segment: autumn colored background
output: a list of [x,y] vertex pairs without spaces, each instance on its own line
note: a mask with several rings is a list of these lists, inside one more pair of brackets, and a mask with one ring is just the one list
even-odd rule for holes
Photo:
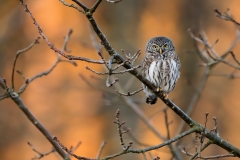
[[[103,65],[93,65],[85,62],[77,61],[77,68],[69,63],[60,63],[51,74],[38,79],[32,82],[21,96],[24,102],[30,110],[48,130],[52,134],[58,137],[63,144],[68,147],[76,145],[80,140],[82,144],[75,153],[86,157],[95,157],[103,140],[107,142],[102,155],[104,156],[116,153],[121,151],[116,125],[112,123],[117,109],[121,109],[121,119],[126,121],[126,126],[131,128],[131,132],[139,141],[151,145],[162,143],[115,92],[115,88],[106,88],[105,83],[106,76],[94,75],[84,67],[88,66],[99,71],[104,71]],[[200,60],[197,55],[194,43],[187,32],[188,27],[197,31],[200,28],[204,29],[212,45],[217,38],[219,40],[215,50],[220,54],[224,53],[229,47],[236,35],[236,29],[232,23],[221,20],[215,16],[214,8],[224,12],[228,8],[237,21],[240,21],[240,0],[209,0],[205,1],[175,0],[170,1],[164,0],[124,0],[117,4],[111,4],[104,0],[99,7],[94,15],[97,22],[113,47],[120,53],[122,49],[133,54],[140,48],[143,52],[136,64],[140,64],[144,54],[145,44],[148,39],[155,36],[166,36],[172,39],[182,64],[181,76],[174,91],[168,96],[180,107],[185,111],[200,82],[205,67],[199,67]],[[44,33],[57,48],[61,49],[65,36],[70,28],[74,30],[67,47],[73,52],[69,54],[95,59],[99,59],[95,49],[92,45],[90,25],[84,15],[72,8],[67,7],[57,0],[27,0],[26,2],[33,15],[42,28]],[[240,149],[240,124],[239,113],[240,105],[239,94],[240,86],[239,79],[229,79],[225,77],[210,76],[191,117],[203,125],[205,112],[209,112],[209,119],[208,128],[213,129],[211,117],[216,116],[218,120],[218,126],[221,136]],[[32,158],[35,154],[26,143],[31,142],[39,151],[44,152],[51,150],[51,145],[45,138],[30,122],[16,105],[9,99],[0,100],[0,158],[7,160],[24,160]],[[26,47],[38,36],[38,31],[30,18],[18,1],[8,0],[2,0],[0,7],[0,77],[4,77],[10,85],[10,81],[13,60],[17,51]],[[23,72],[25,76],[29,78],[50,68],[56,59],[56,55],[47,45],[41,38],[40,44],[35,45],[32,49],[19,57],[16,68]],[[159,100],[155,106],[149,106],[144,103],[146,95],[142,92],[131,97],[146,114],[149,117],[166,106]],[[141,87],[141,83],[129,74],[117,75],[120,80],[119,84],[124,88],[125,84],[131,84],[124,91],[132,91]],[[163,113],[159,112],[151,120],[160,133],[166,136]],[[171,137],[175,136],[176,131],[181,120],[169,109],[169,118],[174,123],[170,125]],[[186,137],[179,145],[194,151],[194,135]],[[221,63],[211,73],[225,74],[232,73],[233,69]],[[164,159],[170,159],[169,149],[167,147],[151,152],[153,156],[157,155]],[[211,146],[205,153],[209,156],[226,152],[216,146]],[[143,155],[129,154],[116,158],[116,160],[125,159],[141,159]],[[19,88],[25,81],[16,73],[15,84]],[[86,6],[91,6],[96,0],[81,0]],[[240,44],[233,51],[240,60]],[[58,159],[52,154],[42,159],[51,160]],[[79,74],[85,77],[92,87],[80,78]],[[127,136],[123,136],[127,143],[132,140]],[[138,148],[142,147],[134,143],[133,147]],[[5,92],[0,88],[0,96]],[[108,58],[107,52],[103,52],[104,56]],[[233,62],[231,58],[226,59]]]

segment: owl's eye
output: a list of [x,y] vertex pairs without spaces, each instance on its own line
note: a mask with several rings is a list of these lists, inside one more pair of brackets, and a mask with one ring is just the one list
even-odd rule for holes
[[166,44],[164,44],[164,48],[167,49],[168,49],[168,45]]
[[157,50],[159,47],[160,46],[154,45],[151,47],[155,50]]

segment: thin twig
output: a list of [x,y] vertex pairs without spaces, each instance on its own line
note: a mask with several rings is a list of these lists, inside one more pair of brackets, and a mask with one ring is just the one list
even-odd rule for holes
[[34,146],[29,142],[26,143],[31,147],[32,150],[38,154],[38,156],[33,156],[35,157],[31,159],[33,160],[38,159],[44,158],[43,157],[47,156],[52,153],[56,151],[55,150],[54,148],[48,152],[44,153],[42,153],[36,150]]
[[58,137],[53,136],[52,139],[65,151],[72,156],[79,160],[97,160],[94,158],[88,158],[76,155],[77,154],[72,153],[72,151],[65,147],[57,138]]
[[[209,141],[203,145],[201,149],[200,147],[200,152],[201,152],[205,149],[210,145],[213,143],[210,141]],[[197,152],[188,160],[193,160],[198,156],[198,152]]]
[[[132,140],[134,141],[134,144],[137,144],[144,147],[150,147],[150,145],[140,142],[132,133],[133,132],[127,132],[127,134],[131,139]],[[127,128],[123,126],[123,129],[126,130],[127,130]]]
[[[24,4],[23,0],[20,0],[21,4],[25,9],[25,10],[30,16],[36,26],[38,30],[40,35],[41,35],[48,45],[50,49],[51,49],[55,52],[56,52],[66,58],[70,60],[77,60],[84,61],[97,64],[102,64],[105,62],[97,60],[93,60],[86,58],[70,55],[66,55],[65,53],[58,49],[51,43],[43,32],[43,31],[40,26],[37,22],[35,18],[34,18],[32,14],[25,3]],[[77,0],[72,0],[75,2],[79,4],[83,4],[81,3]]]
[[[135,112],[138,116],[146,125],[157,137],[163,141],[167,140],[163,137],[164,136],[160,134],[151,122],[149,122],[148,118],[145,114],[139,107],[136,103],[133,102],[132,98],[131,98],[127,96],[121,96],[121,97],[126,104]],[[123,90],[120,84],[118,82],[115,86],[114,84],[115,89],[119,91],[119,92],[123,92],[121,91]]]
[[16,64],[17,60],[19,55],[31,49],[34,45],[39,43],[40,37],[38,36],[29,46],[21,50],[18,50],[15,57],[12,69],[12,79],[11,77],[12,85],[12,89],[15,90],[14,81],[14,76]]
[[121,74],[132,71],[136,69],[141,67],[141,65],[138,65],[129,69],[124,70],[115,72],[112,72],[112,74]]
[[234,60],[239,66],[240,64],[240,63],[236,58],[235,54],[231,51],[230,52],[230,53]]
[[96,2],[90,10],[92,14],[93,13],[95,12],[95,11],[98,7],[102,0],[97,0]]
[[114,122],[116,125],[117,123],[119,135],[120,140],[120,144],[121,144],[123,150],[126,151],[132,146],[133,142],[131,140],[127,146],[125,146],[125,143],[124,143],[122,135],[130,131],[130,128],[127,129],[123,131],[122,128],[122,127],[125,123],[125,121],[123,122],[120,121],[120,116],[119,118],[120,114],[120,110],[119,109],[117,110],[115,115],[116,119]]
[[217,9],[213,10],[215,11],[217,17],[223,19],[227,21],[230,21],[239,26],[240,26],[240,23],[235,20],[230,14],[230,10],[228,8],[226,13],[225,11],[223,14],[219,11]]
[[[42,77],[42,76],[46,76],[52,72],[58,64],[58,63],[63,62],[68,62],[74,65],[75,66],[77,65],[76,62],[72,61],[61,60],[61,56],[58,54],[56,55],[57,57],[53,65],[46,71],[42,72],[38,74],[37,74],[31,78],[26,79],[22,72],[18,72],[25,80],[25,82],[20,88],[18,92],[18,94],[19,94],[23,93],[26,89],[29,83],[30,83],[36,79]],[[73,32],[71,28],[68,32],[67,36],[66,36],[63,44],[62,51],[63,52],[67,50],[68,52],[70,51],[66,49],[67,44],[72,33]]]
[[80,6],[80,7],[84,9],[84,10],[86,13],[89,9],[82,3],[78,0],[71,0],[76,3]]
[[[228,157],[235,157],[235,155],[233,154],[224,154],[222,155],[208,156],[204,156],[204,157],[199,155],[197,158],[206,160],[210,159],[214,159]],[[186,150],[184,146],[182,150],[181,149],[182,153],[183,153],[188,156],[192,156],[191,157],[195,155],[191,153]]]
[[110,80],[110,75],[108,75],[106,82],[106,86],[109,87],[113,86],[115,83],[119,81],[119,79],[118,78],[114,79],[111,83]]
[[213,117],[214,127],[211,131],[214,132],[218,137],[219,135],[217,124],[217,118],[215,117]]
[[81,144],[81,141],[79,141],[74,148],[74,146],[72,146],[71,145],[70,150],[72,153],[78,149]]
[[132,92],[127,92],[127,95],[126,93],[122,93],[116,90],[116,92],[122,96],[131,96],[136,94],[142,91],[144,89],[142,88],[141,88],[137,90]]
[[[167,109],[164,109],[163,112],[164,112],[165,124],[167,132],[167,138],[169,141],[171,137],[170,136],[170,132],[169,125],[170,123],[168,121]],[[173,144],[169,144],[170,151],[173,157],[177,159],[180,159],[179,155],[177,153],[174,149]]]
[[147,159],[145,152],[142,153],[144,157],[144,160],[148,160]]
[[175,142],[180,139],[196,131],[196,128],[192,128],[180,134],[176,137],[170,140],[168,140],[158,145],[149,147],[142,149],[128,149],[127,151],[123,151],[119,153],[117,153],[113,155],[107,156],[101,159],[101,160],[105,160],[112,159],[116,157],[120,156],[124,154],[131,153],[137,153],[137,154],[150,151],[158,149],[168,145],[174,142]]
[[78,10],[78,11],[83,13],[84,14],[86,13],[80,9],[72,4],[69,4],[64,1],[65,0],[58,0],[61,2],[66,6],[71,7]]
[[[203,30],[200,31],[200,34],[201,38],[196,37],[192,32],[190,28],[188,31],[191,37],[195,40],[201,43],[205,46],[205,48],[209,49],[211,52],[215,57],[209,56],[215,60],[212,62],[208,61],[204,66],[211,66],[211,67],[217,63],[221,62],[222,63],[234,68],[240,70],[240,66],[236,66],[236,65],[229,62],[225,60],[226,56],[227,54],[228,56],[228,53],[224,54],[221,56],[219,56],[212,46],[209,43],[205,34]],[[238,42],[239,38],[239,34],[237,34],[237,37],[236,39]],[[211,54],[207,52],[210,56]],[[231,50],[227,51],[230,52],[230,51]]]
[[106,144],[106,142],[104,141],[102,142],[97,155],[96,158],[97,159],[99,159],[104,147]]

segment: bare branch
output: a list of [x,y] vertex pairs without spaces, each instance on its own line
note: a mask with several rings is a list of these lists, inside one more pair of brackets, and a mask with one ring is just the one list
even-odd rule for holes
[[[170,123],[168,121],[167,109],[164,109],[163,112],[164,112],[165,124],[167,132],[167,138],[169,141],[171,137],[170,136],[170,131],[169,127]],[[177,159],[181,159],[180,155],[178,154],[177,153],[174,149],[173,145],[171,144],[169,144],[170,151],[173,157]]]
[[67,3],[63,0],[58,0],[61,2],[66,6],[71,7],[78,10],[80,12],[84,14],[86,13],[80,9],[72,4],[69,4]]
[[[200,147],[200,152],[201,152],[205,149],[210,145],[213,143],[210,141],[209,141],[203,145],[201,149]],[[193,160],[197,157],[199,153],[197,152],[188,160]]]
[[[25,10],[30,16],[36,26],[38,30],[40,35],[41,35],[48,45],[50,49],[51,49],[55,52],[56,52],[66,58],[70,60],[77,60],[84,61],[97,64],[101,64],[105,63],[103,61],[93,60],[86,58],[70,55],[67,55],[62,51],[58,49],[51,43],[43,32],[43,31],[40,26],[35,19],[32,14],[29,10],[27,6],[23,1],[24,0],[20,0],[21,4],[25,9]],[[77,0],[72,0],[75,2],[79,4],[83,4],[81,3]]]
[[139,89],[135,91],[130,93],[131,92],[127,92],[127,94],[123,93],[120,92],[116,90],[117,93],[123,96],[131,96],[136,94],[142,91],[144,89],[142,88]]
[[38,36],[29,46],[21,50],[18,50],[15,57],[12,70],[12,79],[11,77],[12,85],[12,89],[14,90],[15,89],[14,82],[14,78],[15,68],[18,57],[20,54],[25,52],[31,49],[34,45],[39,43],[40,37]]
[[[105,59],[100,51],[98,51],[98,54],[101,58],[108,70],[112,67],[110,66],[108,66],[108,64],[111,65],[113,63],[111,62],[107,63]],[[109,59],[109,61],[110,61],[110,60]]]
[[[26,116],[31,122],[45,137],[48,141],[52,144],[56,151],[63,159],[70,160],[70,159],[66,153],[62,150],[56,142],[52,140],[52,136],[48,131],[40,122],[29,110],[22,101],[18,94],[11,89],[7,89],[8,94],[9,94],[11,98],[19,108]],[[5,87],[7,88],[7,86]]]
[[129,69],[124,70],[116,72],[112,72],[112,74],[122,74],[128,72],[133,71],[138,68],[141,68],[141,65],[138,65]]
[[[137,144],[144,147],[150,147],[150,145],[140,142],[132,133],[133,132],[127,132],[127,134],[134,142],[134,144]],[[123,129],[126,130],[127,130],[127,128],[123,126]]]
[[97,8],[101,2],[103,0],[97,0],[96,2],[90,10],[91,13],[94,13]]
[[217,17],[223,19],[227,21],[230,21],[239,26],[240,26],[240,23],[235,20],[230,14],[230,10],[228,8],[226,13],[225,11],[223,14],[219,11],[217,9],[213,10],[215,11]]
[[234,154],[224,154],[222,155],[208,156],[204,157],[200,157],[198,158],[206,160],[210,159],[214,159],[228,157],[235,157]]
[[147,159],[145,152],[142,153],[144,157],[144,160],[148,160]]
[[99,149],[98,153],[96,157],[96,159],[99,159],[103,149],[106,144],[106,143],[107,142],[103,141]]
[[44,153],[42,153],[36,150],[33,145],[29,142],[26,143],[32,148],[32,150],[38,154],[38,156],[33,156],[35,157],[31,159],[33,160],[38,159],[44,158],[43,157],[47,156],[52,153],[56,151],[55,150],[54,148],[48,152]]
[[240,62],[236,59],[235,55],[231,50],[230,53],[234,60],[239,66],[240,64]]
[[79,141],[74,148],[74,146],[72,146],[71,145],[70,150],[72,153],[78,149],[81,144],[81,141]]
[[[42,76],[46,76],[52,72],[58,64],[58,63],[63,62],[67,62],[73,64],[75,66],[77,66],[76,62],[67,60],[68,61],[64,60],[61,60],[61,57],[58,53],[57,55],[57,59],[56,59],[54,64],[46,71],[42,72],[38,74],[37,74],[31,78],[27,79],[24,75],[23,72],[18,71],[19,74],[25,79],[25,83],[21,86],[18,92],[18,94],[20,94],[24,92],[28,85],[30,83],[36,79],[42,77]],[[66,49],[67,44],[72,33],[73,32],[71,28],[68,32],[67,36],[65,38],[64,43],[62,48],[62,52],[66,51],[70,52],[70,51]]]
[[155,146],[149,147],[142,149],[137,150],[135,149],[129,149],[125,151],[123,151],[119,153],[113,155],[107,156],[101,159],[101,160],[105,160],[112,159],[116,157],[120,156],[124,154],[131,153],[138,153],[136,154],[147,152],[149,151],[158,149],[168,145],[188,135],[196,131],[196,128],[192,128],[180,134],[176,137],[170,140],[166,141],[161,144]]
[[[208,41],[206,36],[203,30],[201,30],[200,34],[201,38],[196,37],[192,32],[190,28],[189,30],[188,30],[191,37],[195,40],[201,43],[205,46],[207,54],[210,55],[208,56],[214,60],[213,62],[208,61],[205,65],[204,63],[203,66],[211,66],[211,68],[219,62],[220,62],[236,69],[240,70],[240,65],[238,64],[238,66],[235,65],[225,60],[224,60],[229,53],[233,53],[229,50],[226,52],[228,53],[226,53],[221,56],[219,56],[212,46],[215,46],[213,45],[211,46]],[[238,33],[236,38],[231,47],[235,45],[235,43],[236,43],[239,41],[239,35]],[[232,55],[235,61],[238,63],[239,63],[237,59],[236,60],[235,55]],[[211,53],[208,52],[208,48],[211,52]],[[210,54],[212,53],[215,57],[214,57]],[[208,59],[210,58],[205,58]],[[238,41],[236,42],[234,42],[236,41]]]
[[98,72],[92,69],[87,66],[85,68],[90,71],[96,74],[101,75],[109,75],[109,73],[107,72]]
[[115,83],[119,81],[117,77],[114,81],[110,82],[110,75],[108,75],[106,82],[106,86],[109,87],[113,86]]
[[88,158],[76,155],[77,154],[72,153],[72,151],[65,147],[57,138],[58,137],[53,136],[55,137],[52,137],[52,141],[53,140],[65,151],[72,156],[79,160],[97,160],[93,158]]
[[219,135],[217,124],[217,118],[215,117],[213,117],[214,127],[211,131],[213,131],[218,137]]
[[[228,157],[235,157],[234,154],[225,154],[221,155],[210,156],[206,156],[204,157],[199,155],[197,158],[206,160],[210,159],[214,159]],[[181,149],[182,153],[183,153],[188,156],[194,156],[194,154],[190,153],[183,147],[182,151]]]
[[[128,71],[137,78],[151,90],[170,108],[180,117],[192,128],[192,127],[196,129],[196,132],[201,133],[203,129],[203,127],[192,119],[186,114],[176,105],[170,100],[169,99],[165,100],[163,97],[162,93],[157,93],[154,85],[153,85],[147,80],[139,74],[140,73],[136,70],[135,70]],[[86,14],[86,16],[93,28],[93,29],[100,39],[102,44],[103,45],[110,56],[114,56],[115,60],[115,62],[119,64],[123,62],[124,62],[124,60],[111,46],[107,39],[98,26],[92,15],[93,14]],[[230,152],[234,152],[235,156],[240,156],[240,150],[225,141],[221,138],[212,133],[208,132],[205,136],[211,140],[213,140],[215,145],[216,144],[220,146],[226,150]],[[122,66],[127,69],[131,69],[132,65],[130,63],[126,63]],[[207,44],[209,45],[209,50],[214,54],[212,46],[212,45]],[[120,154],[124,154],[126,153],[122,153]]]
[[80,7],[84,9],[84,10],[86,13],[89,9],[82,3],[78,0],[71,0],[74,2],[80,6]]
[[116,119],[114,122],[116,125],[117,123],[119,135],[120,140],[120,144],[121,144],[123,150],[126,151],[132,146],[133,142],[128,142],[130,143],[126,146],[125,147],[125,143],[124,143],[122,135],[125,133],[129,132],[130,130],[130,128],[126,130],[124,130],[123,132],[122,127],[125,123],[126,122],[121,122],[119,117],[120,115],[120,111],[119,109],[117,110],[115,115]]
[[133,55],[132,61],[131,62],[133,66],[134,63],[140,55],[141,54],[141,50],[139,50]]
[[[167,140],[159,133],[151,122],[149,122],[148,118],[144,113],[139,107],[136,103],[134,103],[132,99],[130,97],[126,96],[121,96],[121,97],[126,104],[135,112],[138,116],[147,126],[158,138],[164,141]],[[118,82],[115,86],[114,84],[115,89],[122,93],[123,91],[121,90],[123,90],[120,84]]]

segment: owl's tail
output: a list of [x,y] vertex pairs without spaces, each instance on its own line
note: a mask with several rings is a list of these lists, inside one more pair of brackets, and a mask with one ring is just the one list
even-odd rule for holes
[[146,103],[152,105],[156,103],[157,102],[157,98],[158,98],[155,94],[153,95],[149,95],[146,99]]

